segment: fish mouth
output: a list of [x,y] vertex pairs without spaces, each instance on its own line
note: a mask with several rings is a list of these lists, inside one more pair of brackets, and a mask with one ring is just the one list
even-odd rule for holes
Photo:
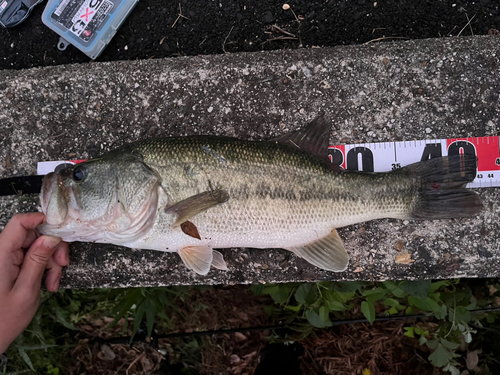
[[42,187],[40,195],[40,199],[42,208],[42,212],[46,213],[50,198],[53,188],[54,172],[50,172],[50,173],[44,176],[42,183]]
[[41,201],[42,211],[46,216],[46,223],[53,225],[57,225],[64,222],[68,213],[68,203],[70,200],[70,192],[64,184],[61,174],[52,172],[45,176],[43,180],[40,199]]

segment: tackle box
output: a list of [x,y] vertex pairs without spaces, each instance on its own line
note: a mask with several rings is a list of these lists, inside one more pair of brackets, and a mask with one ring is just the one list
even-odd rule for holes
[[72,44],[92,59],[96,59],[101,53],[113,37],[118,29],[135,6],[139,0],[49,0],[42,16],[43,23],[55,32],[60,35],[60,39],[57,45],[60,50],[65,50],[68,44]]

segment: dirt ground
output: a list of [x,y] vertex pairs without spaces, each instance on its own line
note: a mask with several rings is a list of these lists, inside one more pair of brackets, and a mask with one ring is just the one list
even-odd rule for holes
[[[180,1],[141,0],[97,61],[129,60],[194,55],[269,50],[304,47],[345,45],[384,41],[487,34],[489,30],[500,29],[500,3],[496,0],[461,1],[449,0],[324,0],[320,1],[298,0],[289,3],[290,9],[283,10],[284,1],[279,2],[271,0],[253,1],[230,0]],[[46,2],[36,7],[26,21],[17,27],[9,29],[0,29],[0,69],[18,69],[61,64],[89,62],[89,58],[71,45],[66,51],[60,51],[55,47],[60,37],[42,24],[41,15]]]
[[[249,327],[259,327],[275,324],[264,311],[264,306],[272,304],[272,300],[267,296],[256,297],[247,286],[218,286],[201,291],[193,290],[189,298],[184,299],[182,306],[171,318],[176,332],[186,332],[240,328],[241,332],[217,334],[206,336],[159,339],[158,350],[152,343],[138,342],[132,347],[126,344],[113,344],[106,341],[121,335],[122,323],[110,331],[104,328],[113,318],[89,319],[78,325],[80,344],[72,349],[68,367],[68,374],[106,375],[115,374],[184,374],[217,375],[221,374],[244,375],[254,374],[262,351],[272,337],[279,342],[284,342],[285,334],[292,338],[297,331],[280,331],[279,339],[274,330],[244,331]],[[364,369],[368,369],[372,375],[385,375],[417,373],[424,375],[433,373],[433,368],[425,358],[430,354],[423,352],[416,339],[403,336],[403,326],[414,325],[415,321],[376,322],[373,326],[366,323],[338,326],[316,332],[300,342],[304,349],[299,361],[302,373],[310,375],[342,375],[361,374]]]

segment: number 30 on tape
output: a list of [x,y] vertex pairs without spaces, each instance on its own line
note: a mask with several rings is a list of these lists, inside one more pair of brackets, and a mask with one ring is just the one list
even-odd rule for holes
[[500,145],[498,135],[488,137],[458,138],[435,140],[426,140],[359,144],[330,146],[329,151],[330,160],[335,164],[347,170],[371,172],[384,172],[399,168],[416,162],[423,161],[436,157],[461,154],[477,156],[477,162],[472,168],[477,171],[475,178],[467,187],[493,187],[500,186]]

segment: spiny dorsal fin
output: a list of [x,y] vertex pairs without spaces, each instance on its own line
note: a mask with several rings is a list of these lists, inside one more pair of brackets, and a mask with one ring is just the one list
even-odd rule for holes
[[342,272],[348,267],[349,257],[335,228],[329,235],[304,246],[288,248],[287,249],[306,260],[308,262],[318,267],[329,271],[338,272]]
[[328,152],[329,140],[331,128],[331,124],[327,116],[323,112],[305,127],[296,131],[272,139],[272,141],[298,148],[313,154],[323,159],[328,160]]

